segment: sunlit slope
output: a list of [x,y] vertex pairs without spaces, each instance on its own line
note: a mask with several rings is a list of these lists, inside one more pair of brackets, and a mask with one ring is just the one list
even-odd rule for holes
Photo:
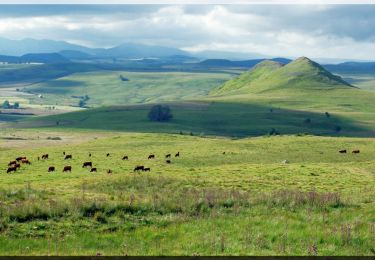
[[305,57],[301,57],[284,66],[282,64],[272,61],[264,61],[260,63],[252,69],[242,74],[238,77],[227,82],[223,85],[212,91],[210,95],[224,95],[254,93],[260,93],[277,91],[305,91],[330,90],[340,88],[353,88],[350,84],[346,82],[338,76],[334,75],[315,62]]

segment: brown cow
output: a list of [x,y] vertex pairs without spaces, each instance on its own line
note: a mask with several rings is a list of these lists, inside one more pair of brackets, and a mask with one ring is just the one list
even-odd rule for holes
[[91,168],[90,172],[97,172],[97,168]]
[[43,154],[41,158],[44,159],[48,159],[49,155],[48,154],[44,154],[44,156]]
[[63,171],[63,172],[67,172],[67,171],[71,172],[72,168],[71,166],[64,166]]
[[170,158],[171,156],[171,154],[167,154],[166,156],[165,154],[165,158]]
[[179,157],[180,155],[180,153],[178,151],[175,155],[175,157]]
[[155,159],[155,155],[154,154],[150,154],[148,157],[148,159]]
[[22,166],[18,163],[13,166],[16,168],[16,169],[21,167]]
[[31,165],[31,162],[27,159],[23,159],[21,160],[22,164],[26,164]]
[[16,160],[18,162],[22,160],[23,159],[28,159],[24,156],[20,156],[22,157],[17,157]]
[[355,154],[359,154],[360,152],[360,150],[353,150],[352,153]]
[[128,160],[128,156],[123,156],[122,160]]
[[72,155],[65,155],[65,156],[64,160],[71,159],[72,159]]
[[55,171],[55,167],[54,166],[50,166],[48,169],[48,172],[54,172]]
[[82,168],[89,166],[92,167],[92,162],[84,162]]
[[8,164],[8,166],[12,166],[13,165],[18,163],[15,161],[10,161]]
[[150,168],[148,167],[149,168],[144,168],[143,171],[146,172],[146,171],[150,172]]
[[166,160],[166,163],[169,164],[171,163],[171,160]]
[[347,153],[347,150],[345,148],[344,150],[340,150],[339,153]]
[[16,172],[17,168],[14,166],[15,167],[10,167],[7,169],[7,173],[9,173],[13,171],[14,172]]
[[139,166],[139,165],[135,167],[133,171],[135,172],[138,171],[142,170],[143,171],[144,170],[144,166]]

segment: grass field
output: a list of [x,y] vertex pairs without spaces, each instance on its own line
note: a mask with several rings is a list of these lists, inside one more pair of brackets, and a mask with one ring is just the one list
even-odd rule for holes
[[[270,255],[374,255],[375,227],[375,178],[374,163],[375,144],[373,139],[343,138],[303,136],[284,136],[249,138],[235,140],[224,138],[205,138],[181,135],[78,131],[49,131],[51,130],[1,130],[0,179],[0,255],[75,255],[79,254],[128,255]],[[6,164],[16,156],[26,155],[33,163],[29,166],[23,166],[17,173],[5,174]],[[92,161],[99,171],[91,174],[81,166],[84,161]],[[133,167],[140,164],[151,168],[151,172],[133,173]],[[73,154],[73,161],[63,161],[63,151]],[[73,173],[61,173],[64,165],[72,165]],[[48,152],[50,159],[38,161],[36,157]],[[163,156],[172,152],[171,164],[166,164]],[[47,173],[47,168],[53,165],[58,169],[56,173]],[[352,149],[361,149],[361,154],[350,154]],[[146,159],[151,152],[157,156],[155,160]],[[338,154],[339,149],[347,149],[349,154]],[[120,160],[124,154],[130,156],[128,161]],[[182,154],[178,159],[172,155],[178,151]],[[47,139],[58,135],[62,140]],[[32,147],[23,147],[24,143],[32,143]],[[113,174],[107,175],[106,169],[111,169]],[[287,165],[281,162],[288,159]]]
[[[36,97],[30,100],[34,103],[69,105],[78,105],[79,99],[71,96],[82,96],[87,95],[91,98],[87,101],[87,106],[96,107],[104,105],[118,105],[166,101],[175,100],[173,101],[195,99],[199,97],[206,96],[211,89],[220,85],[225,81],[231,78],[231,73],[199,73],[177,72],[139,72],[117,71],[94,71],[96,72],[77,73],[54,80],[32,85],[26,88],[30,92],[43,94],[44,97],[42,101]],[[121,81],[120,75],[127,78],[130,81]]]

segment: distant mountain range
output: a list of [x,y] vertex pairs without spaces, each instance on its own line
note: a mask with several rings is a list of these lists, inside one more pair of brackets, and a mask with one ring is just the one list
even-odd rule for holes
[[176,48],[129,43],[125,43],[112,48],[90,48],[61,41],[27,39],[19,40],[11,40],[3,38],[0,38],[0,55],[17,56],[21,56],[30,53],[60,53],[65,56],[78,59],[91,57],[106,58],[131,58],[164,57],[180,55],[191,56],[189,53]]
[[[144,62],[153,63],[183,63],[185,62],[194,63],[194,66],[203,67],[231,67],[250,68],[268,57],[261,58],[262,55],[254,53],[243,53],[216,51],[187,52],[176,48],[130,43],[125,43],[115,47],[109,48],[90,48],[83,46],[62,41],[46,40],[39,40],[27,38],[20,40],[12,40],[4,38],[0,38],[0,62],[17,63],[63,63],[72,61],[93,60],[109,59],[114,61],[124,59],[128,60],[149,59]],[[375,62],[343,62],[345,63],[323,65],[323,67],[332,72],[337,73],[375,73]],[[271,60],[286,64],[292,60],[285,58],[273,58]]]
[[31,54],[26,54],[19,57],[17,56],[10,56],[0,55],[0,62],[13,63],[41,63],[45,64],[58,63],[65,63],[70,61],[70,60],[63,56],[57,53],[29,53]]

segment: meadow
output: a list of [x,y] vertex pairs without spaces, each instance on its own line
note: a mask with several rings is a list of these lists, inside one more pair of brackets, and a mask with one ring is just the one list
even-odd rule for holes
[[[375,145],[374,139],[285,135],[235,139],[215,137],[203,137],[175,134],[129,133],[72,129],[59,130],[37,129],[26,130],[2,129],[0,143],[2,151],[0,155],[0,255],[9,255],[242,255],[375,255],[375,227],[374,192],[375,182],[374,159]],[[5,174],[9,160],[25,154],[33,163],[12,174]],[[92,161],[98,172],[93,174],[81,166],[84,161]],[[151,172],[133,173],[135,165],[144,165],[151,168]],[[72,165],[72,173],[61,173],[64,165]],[[71,161],[63,161],[63,151],[74,156]],[[171,164],[166,164],[164,154],[172,153]],[[49,153],[49,159],[37,161],[37,156]],[[56,166],[57,172],[48,174],[47,170],[50,165]],[[146,159],[151,152],[157,157],[153,160]],[[124,154],[130,156],[128,161],[120,160]],[[353,149],[360,149],[361,154],[351,154]],[[348,149],[348,154],[337,153],[342,149]],[[172,155],[178,152],[182,155],[177,158]],[[107,174],[108,169],[112,170],[113,174]]]
[[[77,106],[79,101],[79,97],[88,95],[90,99],[86,101],[86,106],[93,107],[142,103],[196,99],[207,95],[211,89],[221,84],[232,77],[232,73],[196,72],[142,72],[120,71],[95,71],[93,72],[75,73],[68,76],[46,81],[28,86],[24,89],[33,93],[41,93],[44,97],[42,100],[35,97],[30,101],[35,104],[47,104],[70,105]],[[123,76],[128,81],[122,81],[119,76]]]

